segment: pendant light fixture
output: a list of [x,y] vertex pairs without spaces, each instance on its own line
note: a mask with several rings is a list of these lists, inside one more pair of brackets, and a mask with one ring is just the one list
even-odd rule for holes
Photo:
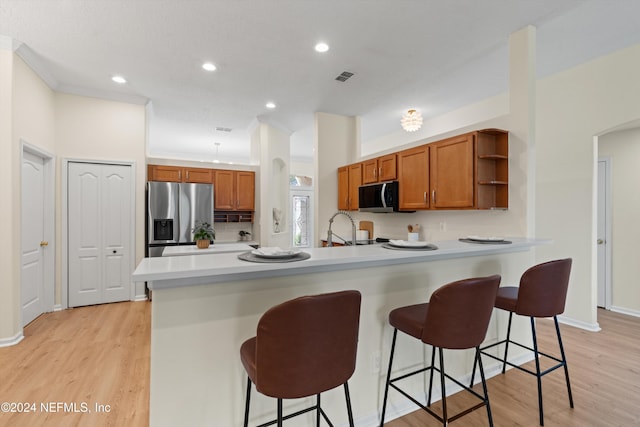
[[401,124],[403,129],[408,132],[413,132],[419,130],[423,122],[423,119],[420,112],[414,109],[411,109],[404,113],[401,119]]

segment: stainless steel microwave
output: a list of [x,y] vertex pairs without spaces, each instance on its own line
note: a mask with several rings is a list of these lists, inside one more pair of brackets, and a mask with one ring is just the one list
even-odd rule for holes
[[388,182],[371,184],[362,186],[359,187],[359,211],[364,212],[371,212],[384,213],[395,212],[399,210],[399,202],[398,181],[390,181]]

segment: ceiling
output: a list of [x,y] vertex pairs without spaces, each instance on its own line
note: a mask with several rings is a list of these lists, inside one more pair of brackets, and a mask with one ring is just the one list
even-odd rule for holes
[[[401,113],[415,107],[427,119],[508,90],[508,35],[528,25],[537,26],[537,73],[540,78],[640,42],[640,0],[203,0],[1,0],[0,5],[0,34],[15,40],[19,54],[57,91],[149,105],[149,154],[154,157],[249,163],[249,131],[258,122],[268,123],[293,135],[291,153],[294,160],[312,158],[313,113],[318,111],[360,117],[363,142],[398,130]],[[318,40],[330,44],[330,51],[320,54],[313,49]],[[334,80],[344,70],[355,74],[346,83]],[[217,70],[209,73],[200,68],[205,60],[216,64]],[[110,80],[113,75],[124,75],[128,83],[118,85]],[[269,100],[277,105],[274,110],[264,107]],[[230,132],[216,131],[217,127],[230,128]]]

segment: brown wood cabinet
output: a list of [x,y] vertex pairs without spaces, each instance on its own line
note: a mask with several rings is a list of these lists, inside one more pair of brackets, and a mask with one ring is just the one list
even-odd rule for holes
[[359,206],[358,199],[358,190],[362,182],[362,163],[357,163],[341,167],[338,170],[338,201],[337,205],[339,210],[358,210]]
[[430,209],[461,209],[474,207],[474,134],[466,134],[429,144],[430,182]]
[[398,162],[399,200],[399,209],[404,210],[410,210],[427,209],[430,207],[429,200],[429,149],[428,145],[424,145],[417,147],[402,151],[397,154]]
[[217,170],[214,171],[214,188],[215,210],[228,211],[254,211],[255,207],[255,173],[251,171]]
[[389,181],[397,179],[397,157],[396,153],[391,154],[368,160],[362,162],[362,184],[367,184],[386,181]]
[[213,183],[213,174],[211,169],[158,165],[148,165],[148,181],[178,182],[205,183]]
[[348,204],[349,198],[357,197],[357,187],[354,196],[348,195],[351,187],[353,179],[349,168],[360,166],[362,184],[398,179],[399,183],[399,210],[452,209],[508,209],[509,178],[508,161],[508,131],[496,129],[484,129],[435,142],[340,168],[338,172],[339,178],[339,209],[358,209]]

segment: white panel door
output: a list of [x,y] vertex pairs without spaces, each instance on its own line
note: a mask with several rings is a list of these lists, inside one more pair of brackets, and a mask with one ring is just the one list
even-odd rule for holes
[[130,191],[131,170],[130,166],[70,162],[68,169],[68,190],[69,306],[73,307],[127,300],[130,299],[131,274],[128,255],[131,249],[129,246],[131,225],[129,221],[131,208]]
[[129,241],[131,233],[130,214],[131,168],[127,166],[104,165],[102,183],[102,212],[104,216],[102,220],[102,248],[104,272],[103,279],[103,296],[102,302],[108,302],[121,301],[130,299],[131,274]]
[[22,192],[21,267],[21,291],[22,325],[25,326],[45,311],[44,294],[44,255],[43,251],[47,249],[44,240],[44,159],[29,152],[24,152],[22,166]]

